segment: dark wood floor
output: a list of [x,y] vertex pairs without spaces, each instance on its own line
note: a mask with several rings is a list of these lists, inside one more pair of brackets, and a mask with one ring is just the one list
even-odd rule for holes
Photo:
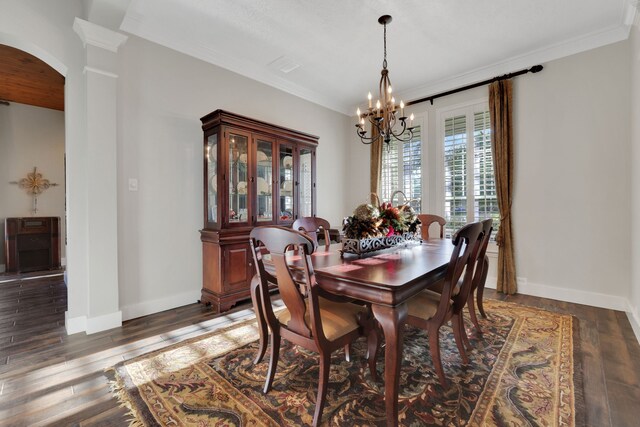
[[[253,317],[249,305],[245,304],[222,316],[217,316],[203,306],[195,304],[125,322],[122,327],[88,336],[84,334],[66,335],[64,327],[64,313],[66,309],[66,290],[61,276],[44,278],[20,278],[0,275],[0,425],[21,426],[52,425],[127,425],[125,411],[111,395],[103,370],[121,361],[218,328],[236,320]],[[488,289],[486,297],[503,299],[556,311],[575,314],[580,320],[581,356],[584,369],[586,416],[589,426],[605,427],[640,426],[640,349],[625,313],[521,295],[507,298]]]

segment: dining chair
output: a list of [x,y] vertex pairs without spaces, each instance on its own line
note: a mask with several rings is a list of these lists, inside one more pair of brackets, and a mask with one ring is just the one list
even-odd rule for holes
[[491,234],[493,230],[493,219],[487,219],[481,222],[483,226],[483,234],[481,246],[478,255],[472,283],[472,287],[467,301],[467,305],[471,320],[478,332],[481,333],[482,331],[478,321],[474,305],[474,293],[475,293],[478,309],[483,317],[487,318],[486,314],[483,307],[483,293],[486,281],[488,271],[489,263],[486,253]]
[[330,233],[329,235],[330,225],[328,221],[319,217],[303,217],[295,220],[292,226],[293,230],[300,231],[309,236],[313,241],[317,248],[318,244],[318,233],[322,231],[324,238],[326,248],[331,244]]
[[462,276],[459,295],[470,292],[474,266],[479,250],[483,228],[481,223],[475,222],[466,225],[459,229],[452,237],[454,248],[444,275],[441,293],[428,290],[422,291],[407,301],[407,324],[427,330],[429,335],[429,343],[432,360],[441,385],[446,388],[447,382],[443,370],[440,353],[439,330],[447,321],[452,320],[456,344],[464,362],[468,363],[466,356],[460,325],[460,314],[455,311],[455,301],[461,301],[461,297],[454,296],[454,290]]
[[[319,383],[313,425],[317,426],[320,422],[329,383],[330,357],[334,351],[351,343],[361,336],[367,336],[369,348],[377,348],[377,334],[375,330],[373,318],[366,307],[354,304],[331,301],[320,296],[310,257],[315,248],[314,243],[310,237],[298,231],[278,226],[255,227],[250,234],[250,240],[258,277],[262,311],[270,330],[270,359],[268,371],[263,391],[267,393],[271,390],[278,362],[281,339],[283,338],[306,349],[319,353]],[[269,283],[276,283],[285,308],[276,315],[273,310],[268,290]],[[271,274],[267,268],[264,261],[268,254],[269,259]],[[260,243],[264,250],[256,250]],[[294,256],[287,259],[288,253]]]
[[418,214],[417,216],[421,223],[421,236],[423,240],[429,240],[429,228],[432,223],[438,223],[440,226],[440,239],[444,238],[444,228],[446,224],[446,220],[442,217],[432,214]]

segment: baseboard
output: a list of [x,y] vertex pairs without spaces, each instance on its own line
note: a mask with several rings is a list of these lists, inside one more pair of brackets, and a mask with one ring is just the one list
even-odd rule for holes
[[122,326],[122,314],[119,310],[118,312],[108,314],[91,318],[87,318],[86,316],[81,316],[74,318],[68,318],[68,312],[65,313],[65,325],[68,335],[70,335],[81,332],[86,332],[87,334],[91,334]]
[[73,318],[68,318],[68,310],[65,314],[65,326],[67,333],[67,335],[71,335],[77,333],[86,331],[87,320],[86,316],[80,316]]
[[[599,293],[558,287],[527,282],[518,284],[518,293],[561,301],[574,303],[627,312],[629,304],[627,298]],[[488,277],[485,285],[487,288],[496,289],[496,284],[497,278],[493,277]]]
[[87,318],[86,326],[86,330],[87,334],[91,334],[114,328],[122,326],[122,314],[121,310],[116,312],[91,318]]
[[640,344],[640,317],[637,306],[635,309],[629,302],[626,312],[629,321],[631,325],[635,335]]
[[194,303],[200,299],[201,295],[200,289],[196,291],[190,291],[164,298],[143,302],[122,307],[121,308],[123,320],[128,320],[148,315]]

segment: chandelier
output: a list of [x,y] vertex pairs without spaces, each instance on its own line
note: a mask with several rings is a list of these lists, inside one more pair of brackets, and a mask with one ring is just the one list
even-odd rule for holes
[[[413,137],[413,129],[412,122],[414,118],[413,113],[409,118],[409,125],[407,128],[407,118],[404,114],[404,108],[405,106],[402,100],[398,106],[393,96],[391,83],[387,66],[386,27],[393,19],[389,14],[379,17],[378,22],[384,26],[384,57],[379,86],[379,97],[374,108],[372,105],[372,95],[370,91],[368,94],[368,109],[363,114],[359,108],[357,109],[358,123],[356,126],[358,135],[364,144],[371,144],[381,139],[388,144],[392,137],[401,141],[410,141]],[[366,122],[371,123],[372,134],[368,136],[365,126]],[[373,131],[374,127],[377,131],[377,135],[375,137]]]

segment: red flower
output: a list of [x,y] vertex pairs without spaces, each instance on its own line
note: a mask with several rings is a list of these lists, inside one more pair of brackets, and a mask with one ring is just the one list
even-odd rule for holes
[[394,230],[393,226],[390,225],[389,228],[388,232],[386,236],[388,237],[393,235],[395,234],[395,230]]

